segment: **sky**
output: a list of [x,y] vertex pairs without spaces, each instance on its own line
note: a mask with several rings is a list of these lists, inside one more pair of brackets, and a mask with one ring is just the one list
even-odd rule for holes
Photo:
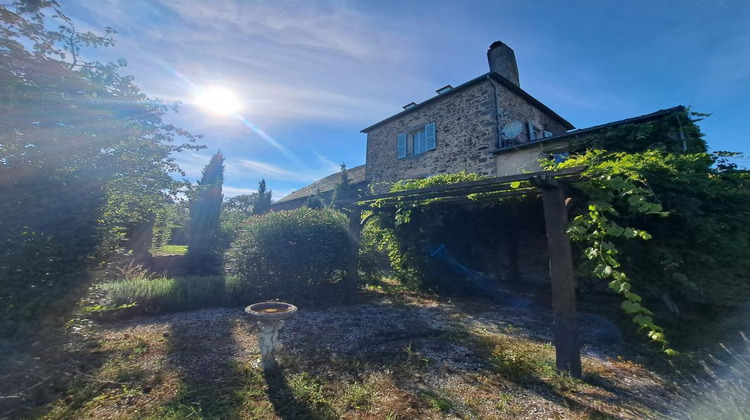
[[[169,0],[63,0],[63,9],[81,29],[102,32],[107,25],[118,31],[116,47],[86,52],[94,59],[113,61],[122,57],[129,63],[122,73],[130,74],[149,97],[182,102],[179,113],[167,116],[167,121],[202,136],[207,150],[182,152],[175,157],[194,183],[212,154],[219,150],[226,156],[224,197],[255,192],[261,179],[265,179],[275,200],[338,170],[342,162],[351,168],[365,163],[366,137],[360,130],[401,111],[404,104],[421,102],[436,95],[435,90],[449,84],[457,86],[489,71],[485,52],[493,41],[501,40],[515,50],[522,88],[580,129],[680,105],[712,115],[700,123],[711,149],[750,153],[749,136],[745,133],[750,117],[750,1],[722,1],[600,1],[403,1]],[[216,85],[236,93],[242,108],[229,116],[215,116],[195,102],[200,90]]]

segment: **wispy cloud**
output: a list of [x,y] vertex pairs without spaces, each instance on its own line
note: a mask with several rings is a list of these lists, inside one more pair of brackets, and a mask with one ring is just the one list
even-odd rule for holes
[[234,187],[225,185],[222,187],[222,191],[225,198],[227,198],[239,195],[244,195],[251,194],[258,191],[256,189],[248,188]]
[[[387,30],[398,23],[362,13],[342,2],[329,3],[298,1],[255,2],[240,0],[225,0],[218,3],[193,0],[177,0],[161,3],[108,0],[105,7],[94,3],[83,7],[101,22],[117,27],[119,22],[131,22],[122,32],[118,49],[129,56],[135,74],[150,74],[142,83],[152,94],[166,99],[189,101],[191,85],[231,84],[246,101],[246,118],[297,120],[317,119],[369,121],[385,109],[394,109],[394,96],[376,86],[387,86],[397,79],[402,91],[412,89],[416,92],[427,87],[418,63],[425,58],[404,31]],[[133,26],[130,12],[138,18],[138,25]],[[185,79],[175,76],[178,71]]]
[[241,159],[234,161],[230,161],[225,164],[227,176],[241,176],[245,178],[253,178],[278,181],[310,183],[315,181],[339,170],[339,166],[333,163],[313,169],[305,169],[299,170],[291,168],[260,161],[247,159]]
[[200,178],[203,169],[209,161],[211,157],[210,155],[201,154],[196,152],[184,152],[175,155],[175,160],[183,171],[184,171],[188,180],[194,181]]

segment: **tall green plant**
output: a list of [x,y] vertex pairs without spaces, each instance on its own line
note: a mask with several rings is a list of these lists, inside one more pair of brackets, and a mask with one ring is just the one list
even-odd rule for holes
[[257,215],[265,213],[270,210],[272,201],[272,190],[267,190],[266,183],[263,178],[259,183],[258,190],[256,194],[257,196],[252,212]]
[[202,177],[197,186],[190,204],[190,215],[189,238],[187,258],[189,270],[195,274],[206,274],[218,272],[220,268],[220,262],[216,253],[218,243],[219,221],[223,197],[222,190],[224,171],[224,157],[220,152],[216,152],[203,170]]
[[336,184],[334,188],[330,206],[336,208],[340,208],[340,202],[351,199],[356,198],[357,194],[357,191],[351,183],[345,164],[341,164],[340,169],[341,169],[339,182]]

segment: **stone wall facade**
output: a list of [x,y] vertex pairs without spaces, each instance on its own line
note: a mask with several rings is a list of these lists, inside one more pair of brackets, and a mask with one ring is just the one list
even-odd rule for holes
[[[523,125],[523,131],[517,138],[517,142],[529,138],[527,122],[532,121],[536,125],[555,135],[564,133],[566,129],[563,124],[505,86],[486,78],[482,80],[467,83],[465,87],[460,86],[390,120],[367,130],[367,179],[375,193],[387,192],[390,184],[402,179],[422,178],[440,174],[464,171],[493,176],[508,172],[503,170],[498,171],[496,152],[499,146],[498,136],[501,128],[511,121],[520,121]],[[410,133],[429,123],[435,123],[435,149],[402,158],[397,158],[397,141],[399,133]],[[497,106],[494,96],[497,92]]]

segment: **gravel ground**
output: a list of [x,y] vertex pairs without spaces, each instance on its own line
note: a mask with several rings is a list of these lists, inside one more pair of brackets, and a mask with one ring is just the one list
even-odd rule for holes
[[[643,367],[617,357],[622,344],[616,327],[604,319],[590,314],[581,314],[584,380],[568,386],[554,383],[555,375],[521,375],[509,378],[493,369],[487,354],[477,349],[476,336],[508,342],[519,349],[505,360],[530,361],[524,354],[524,346],[553,355],[550,311],[532,307],[524,309],[498,306],[489,302],[465,300],[447,301],[419,298],[393,301],[387,296],[369,297],[367,303],[329,308],[300,308],[296,317],[286,323],[281,335],[284,346],[280,358],[283,369],[303,370],[325,381],[351,382],[366,377],[388,377],[394,388],[380,396],[368,414],[377,418],[384,413],[378,406],[398,394],[403,395],[400,408],[403,419],[409,417],[409,410],[421,418],[616,418],[635,419],[674,416],[669,407],[671,396],[668,381]],[[161,334],[173,343],[170,351],[152,356],[153,366],[166,364],[175,368],[183,375],[196,375],[216,381],[223,381],[222,367],[227,360],[245,361],[259,358],[254,327],[239,309],[212,309],[140,318],[92,327],[102,339],[120,340],[125,336]],[[435,394],[450,402],[448,409],[424,411],[415,401]],[[401,372],[408,361],[415,367],[406,374]]]

